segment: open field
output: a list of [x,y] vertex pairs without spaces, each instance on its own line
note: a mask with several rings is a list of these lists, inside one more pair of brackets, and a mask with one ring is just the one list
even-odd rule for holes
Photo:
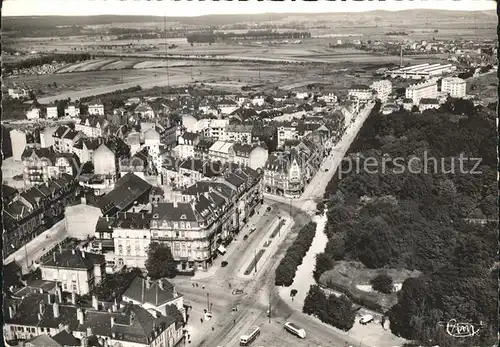
[[491,71],[491,72],[475,77],[469,78],[467,81],[467,94],[476,94],[480,96],[486,106],[489,103],[497,101],[498,97],[498,82],[497,71]]

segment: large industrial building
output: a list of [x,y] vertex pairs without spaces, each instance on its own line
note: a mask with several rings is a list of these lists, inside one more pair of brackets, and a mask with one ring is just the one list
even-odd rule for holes
[[398,77],[406,79],[426,79],[434,77],[439,77],[452,72],[457,68],[451,64],[432,64],[426,63],[423,64],[401,68],[394,70],[385,72],[385,76],[388,77],[394,78]]

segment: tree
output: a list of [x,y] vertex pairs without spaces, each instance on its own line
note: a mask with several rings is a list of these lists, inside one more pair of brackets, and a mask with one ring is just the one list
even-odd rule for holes
[[393,291],[393,281],[391,277],[386,274],[379,274],[370,281],[371,284],[373,289],[381,293],[387,294],[391,294]]
[[177,307],[178,306],[172,305],[166,305],[165,310],[166,308],[166,316],[175,318],[176,322],[184,322],[184,318],[182,314]]
[[177,272],[176,268],[176,264],[174,260],[170,249],[168,246],[155,242],[150,245],[148,252],[148,257],[145,265],[149,275],[153,279],[158,279],[166,277],[169,278],[174,278]]

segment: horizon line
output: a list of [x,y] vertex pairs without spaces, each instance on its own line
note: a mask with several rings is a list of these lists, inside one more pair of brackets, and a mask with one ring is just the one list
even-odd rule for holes
[[6,14],[2,15],[3,18],[8,17],[14,18],[31,17],[95,17],[106,16],[129,17],[137,17],[180,18],[195,18],[213,16],[241,16],[264,15],[318,15],[341,14],[354,14],[376,12],[392,12],[425,11],[457,12],[496,12],[496,9],[489,9],[477,10],[473,9],[469,10],[465,9],[444,9],[422,8],[416,8],[414,9],[402,9],[398,10],[380,9],[362,11],[331,12],[266,12],[244,13],[216,13],[188,16],[190,15],[184,15],[170,16],[150,14],[127,14],[107,13],[87,15],[83,14],[47,15],[10,15]]

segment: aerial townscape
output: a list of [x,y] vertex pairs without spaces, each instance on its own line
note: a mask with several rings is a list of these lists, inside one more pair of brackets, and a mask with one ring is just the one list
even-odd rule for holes
[[454,2],[446,0],[427,8],[428,2],[326,2],[314,12],[298,2],[266,11],[266,2],[256,2],[229,15],[222,2],[190,2],[108,1],[102,6],[91,0],[53,0],[53,7],[40,0],[13,0],[3,3],[2,30],[2,131],[3,329],[5,347],[217,347],[252,346],[331,347],[486,347],[498,344],[498,230],[497,142],[498,48],[496,2],[487,0]]

